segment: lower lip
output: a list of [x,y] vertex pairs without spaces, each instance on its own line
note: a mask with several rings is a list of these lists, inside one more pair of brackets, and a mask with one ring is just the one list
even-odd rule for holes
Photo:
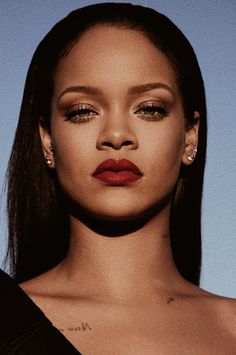
[[95,175],[94,177],[98,179],[107,184],[112,185],[125,185],[134,182],[142,177],[142,175],[138,175],[130,171],[121,171],[117,172],[111,171],[105,171],[100,174]]

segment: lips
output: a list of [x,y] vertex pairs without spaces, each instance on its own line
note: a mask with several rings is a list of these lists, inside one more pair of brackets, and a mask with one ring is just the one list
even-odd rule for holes
[[143,175],[139,169],[135,164],[130,161],[126,159],[116,160],[112,159],[108,159],[103,162],[97,167],[92,176],[100,180],[106,184],[113,185],[124,185],[135,182],[136,180],[140,179]]

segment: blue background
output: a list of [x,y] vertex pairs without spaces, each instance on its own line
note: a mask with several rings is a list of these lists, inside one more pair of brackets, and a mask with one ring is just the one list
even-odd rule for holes
[[[215,293],[236,298],[236,205],[235,201],[236,189],[236,20],[236,0],[189,0],[145,1],[133,1],[134,3],[152,7],[167,15],[181,28],[192,44],[197,54],[205,82],[209,119],[208,148],[203,204],[203,262],[201,282],[201,287]],[[6,230],[4,178],[16,127],[26,73],[33,53],[38,43],[53,25],[70,11],[76,8],[100,1],[46,0],[0,0],[0,85],[1,89],[0,102],[0,185],[1,196],[0,260],[1,264],[6,246],[7,234]]]

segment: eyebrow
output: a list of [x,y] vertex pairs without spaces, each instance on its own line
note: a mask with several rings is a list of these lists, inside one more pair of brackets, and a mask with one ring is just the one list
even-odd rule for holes
[[[157,89],[164,89],[168,91],[174,96],[174,93],[172,89],[167,85],[163,83],[149,83],[147,84],[135,86],[129,89],[128,94],[132,95],[137,94],[143,93]],[[102,91],[95,87],[87,86],[73,86],[65,89],[59,96],[57,100],[58,103],[60,99],[60,98],[66,94],[69,93],[82,93],[92,95],[101,95]]]
[[174,93],[172,89],[167,85],[163,83],[149,83],[147,84],[141,85],[133,87],[129,90],[129,94],[136,94],[143,93],[157,89],[164,89],[168,91],[174,96]]
[[57,101],[58,103],[60,99],[60,98],[66,94],[69,93],[83,93],[91,95],[97,95],[101,94],[101,91],[97,88],[89,86],[72,86],[67,88],[58,96]]

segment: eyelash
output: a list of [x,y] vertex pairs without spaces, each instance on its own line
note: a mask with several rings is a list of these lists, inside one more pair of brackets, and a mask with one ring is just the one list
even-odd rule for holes
[[[158,121],[163,119],[168,116],[169,113],[163,104],[159,104],[150,102],[146,103],[143,103],[135,112],[141,119],[149,121]],[[77,105],[73,107],[65,113],[65,120],[74,123],[86,123],[90,121],[95,118],[98,114],[96,110],[90,107],[89,105],[81,104],[82,105]]]
[[147,103],[143,103],[137,111],[134,112],[137,114],[138,114],[140,118],[145,120],[152,121],[157,121],[163,119],[168,116],[169,113],[165,106],[163,104],[159,104],[151,102]]
[[66,121],[69,121],[73,123],[85,123],[90,121],[98,114],[94,109],[87,105],[83,104],[79,105],[75,105],[77,106],[73,107],[65,113]]

